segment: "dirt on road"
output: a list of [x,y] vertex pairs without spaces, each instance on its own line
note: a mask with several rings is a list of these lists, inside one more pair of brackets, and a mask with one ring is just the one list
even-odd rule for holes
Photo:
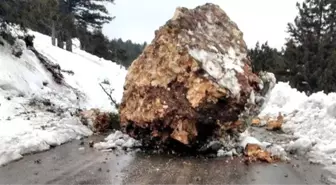
[[149,155],[141,153],[125,153],[124,151],[114,152],[100,152],[88,146],[87,140],[83,146],[81,141],[74,141],[42,153],[26,156],[21,160],[0,168],[0,184],[324,184],[325,172],[320,165],[312,165],[307,162],[298,160],[288,163],[268,164],[256,163],[258,164],[245,165],[240,158],[214,158],[210,159],[202,158],[153,155]]

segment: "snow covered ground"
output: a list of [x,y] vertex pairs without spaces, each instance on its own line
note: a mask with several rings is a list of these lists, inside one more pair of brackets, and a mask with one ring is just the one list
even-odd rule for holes
[[289,134],[293,134],[294,140],[287,144],[285,148],[287,151],[307,156],[312,162],[316,162],[324,164],[330,169],[336,161],[336,93],[326,94],[322,92],[315,93],[309,96],[299,92],[295,89],[291,88],[288,83],[279,82],[274,88],[270,94],[270,98],[260,114],[260,117],[270,116],[275,118],[279,112],[285,114],[285,121],[283,125],[283,130]]
[[93,134],[91,130],[81,124],[80,120],[74,115],[79,108],[83,109],[98,108],[102,110],[116,111],[103,91],[99,84],[102,83],[106,89],[114,89],[112,96],[118,103],[121,100],[126,70],[113,62],[102,59],[85,52],[75,46],[73,53],[58,48],[51,45],[50,37],[41,34],[36,32],[30,32],[35,35],[34,43],[35,49],[44,55],[55,64],[59,64],[62,70],[71,71],[74,73],[63,72],[65,85],[59,85],[54,82],[52,76],[44,67],[37,58],[33,52],[25,48],[21,57],[17,58],[11,54],[11,47],[6,43],[0,46],[0,166],[14,160],[21,158],[23,154],[46,150],[53,146],[59,145],[73,139]]

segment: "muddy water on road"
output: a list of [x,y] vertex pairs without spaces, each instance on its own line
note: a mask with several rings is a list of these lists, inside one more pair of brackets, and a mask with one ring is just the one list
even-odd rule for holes
[[311,165],[302,161],[294,161],[289,164],[285,163],[276,165],[270,164],[259,164],[245,165],[239,157],[234,159],[222,158],[210,159],[152,155],[118,152],[112,152],[108,153],[100,152],[88,147],[87,142],[85,142],[85,146],[80,145],[80,141],[74,141],[45,152],[32,155],[26,156],[21,160],[0,168],[0,184],[323,184],[321,178],[325,172],[320,165]]

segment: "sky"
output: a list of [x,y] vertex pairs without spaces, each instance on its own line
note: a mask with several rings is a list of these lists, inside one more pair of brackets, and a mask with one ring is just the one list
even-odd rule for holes
[[238,26],[240,30],[244,33],[244,40],[250,48],[255,46],[257,41],[263,43],[268,40],[269,45],[273,47],[280,48],[284,45],[285,39],[288,35],[286,32],[287,23],[293,21],[298,12],[296,8],[296,2],[301,0],[206,0],[122,0],[115,0],[115,4],[108,5],[108,9],[111,15],[116,17],[112,22],[104,26],[103,31],[109,38],[121,38],[124,40],[132,40],[133,42],[142,43],[145,41],[150,43],[154,37],[154,31],[167,22],[174,14],[176,7],[180,7],[194,8],[199,5],[209,2],[219,5]]

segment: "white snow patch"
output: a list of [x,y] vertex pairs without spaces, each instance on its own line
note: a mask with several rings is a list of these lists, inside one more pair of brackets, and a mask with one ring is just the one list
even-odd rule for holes
[[275,144],[271,144],[266,147],[266,151],[270,153],[272,156],[276,156],[280,158],[282,160],[287,160],[289,159],[287,155],[287,153],[283,147],[279,145]]
[[[79,108],[83,109],[98,108],[104,111],[117,111],[99,85],[105,80],[109,81],[111,85],[103,84],[106,89],[114,89],[113,96],[117,102],[120,102],[122,96],[124,80],[126,75],[126,70],[122,67],[112,62],[97,57],[79,49],[79,42],[75,40],[75,47],[72,53],[51,45],[51,38],[36,32],[31,31],[29,32],[35,36],[34,43],[35,48],[54,63],[60,65],[61,69],[75,72],[73,75],[63,71],[64,79],[64,85],[55,84],[51,75],[40,62],[33,52],[24,47],[17,47],[22,50],[22,56],[18,58],[12,55],[12,47],[7,44],[0,46],[0,165],[6,164],[11,161],[19,159],[25,154],[47,150],[52,146],[59,145],[71,140],[91,135],[92,131],[82,124],[77,117],[73,117],[70,113],[74,113]],[[51,102],[52,106],[44,106],[41,102],[47,100]],[[15,29],[9,28],[13,35],[21,35],[21,33],[17,33]],[[56,112],[55,113],[48,111],[48,107]],[[19,40],[16,46],[21,46]]]
[[[241,60],[243,58],[242,54],[236,52],[233,48],[229,48],[227,54],[216,53],[198,49],[189,49],[189,54],[198,61],[202,63],[202,68],[212,77],[217,80],[218,84],[230,90],[234,96],[238,96],[240,92],[240,85],[236,76],[237,73],[244,73],[242,68],[244,64]],[[212,49],[214,48],[208,45],[208,47]]]
[[250,136],[246,136],[242,137],[240,144],[241,147],[246,148],[247,145],[250,144],[256,144],[260,146],[262,146],[262,144],[259,140],[254,137]]
[[310,151],[311,150],[313,146],[313,142],[309,138],[305,137],[303,137],[296,140],[297,141],[292,141],[288,144],[287,149],[290,152],[297,153],[301,155],[303,155]]
[[132,148],[140,146],[140,145],[139,141],[136,140],[130,137],[130,136],[119,131],[115,131],[115,132],[110,134],[109,136],[104,139],[105,141],[105,142],[94,143],[94,148],[95,148],[99,150],[118,149],[132,149]]
[[221,150],[218,150],[217,155],[219,157],[225,156],[226,157],[232,157],[233,155],[233,151],[232,150],[230,151],[225,152],[223,149],[219,149]]

